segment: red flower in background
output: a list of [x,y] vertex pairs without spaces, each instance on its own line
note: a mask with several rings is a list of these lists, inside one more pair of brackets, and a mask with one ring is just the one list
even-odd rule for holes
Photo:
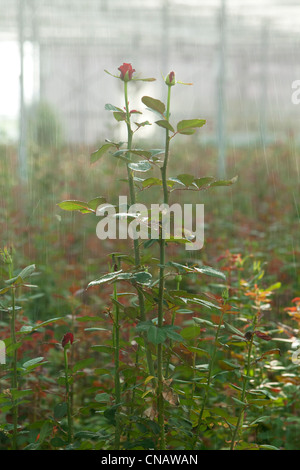
[[124,63],[117,69],[121,72],[120,77],[123,81],[128,81],[132,79],[132,76],[135,71],[135,69],[133,69],[131,64],[129,63]]
[[63,336],[62,343],[62,347],[64,348],[68,343],[73,344],[74,338],[73,334],[69,332],[67,333]]

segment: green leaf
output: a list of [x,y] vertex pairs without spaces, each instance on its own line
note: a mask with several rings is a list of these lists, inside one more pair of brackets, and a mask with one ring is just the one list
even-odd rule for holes
[[106,409],[105,410],[103,414],[106,419],[108,420],[109,424],[116,426],[115,414],[116,414],[118,407],[119,409],[120,404],[116,404]]
[[94,281],[92,281],[88,284],[88,288],[96,285],[100,285],[107,282],[128,280],[143,284],[149,285],[150,282],[152,277],[150,273],[146,272],[130,273],[126,273],[121,270],[111,273],[109,273]]
[[195,271],[202,273],[200,274],[205,274],[211,276],[219,277],[225,280],[226,280],[226,278],[225,274],[221,271],[217,269],[207,266],[202,266],[200,267],[194,267]]
[[110,395],[107,393],[98,393],[97,395],[96,393],[95,399],[97,402],[102,403],[106,403],[110,402]]
[[221,186],[229,186],[233,184],[238,180],[238,176],[236,176],[229,180],[219,180],[214,182],[210,184],[210,187]]
[[32,368],[34,366],[39,365],[39,363],[43,361],[44,357],[38,357],[31,360],[25,362],[22,366],[25,369]]
[[43,443],[47,436],[48,437],[53,431],[53,423],[49,420],[44,422],[41,428],[39,437],[38,442],[39,444]]
[[103,276],[97,280],[92,281],[88,284],[87,288],[97,285],[100,285],[105,283],[110,282],[116,278],[122,271],[123,270],[121,270],[111,273],[109,273]]
[[115,78],[120,79],[120,76],[115,75],[108,71],[109,70],[104,69],[104,73],[105,72],[109,75]]
[[150,284],[152,279],[152,275],[148,272],[144,271],[144,272],[135,273],[132,277],[134,281],[141,284],[148,285]]
[[187,349],[192,352],[196,354],[198,356],[203,357],[201,356],[210,357],[210,354],[205,350],[201,348],[190,346],[188,346]]
[[174,341],[181,342],[185,341],[184,340],[182,336],[173,329],[175,328],[171,326],[166,326],[162,327],[166,330],[166,333],[167,337]]
[[149,320],[147,321],[139,322],[136,327],[136,330],[139,332],[144,331],[148,331],[151,326],[153,326],[153,322]]
[[213,177],[201,177],[203,178],[199,178],[195,179],[193,183],[200,189],[209,185],[216,179]]
[[166,339],[167,335],[165,330],[154,325],[150,326],[147,332],[147,336],[149,341],[154,344],[157,345],[163,343]]
[[122,109],[115,106],[111,104],[105,104],[105,110],[107,110],[115,112],[123,112],[123,110]]
[[259,417],[250,423],[249,424],[248,426],[251,427],[256,425],[262,422],[267,421],[271,418],[268,416],[259,416]]
[[188,187],[189,186],[193,183],[194,179],[194,176],[190,174],[181,174],[176,177],[177,181],[178,180],[183,184]]
[[174,183],[177,183],[183,186],[185,186],[185,185],[181,180],[176,177],[170,177],[167,181],[167,182],[169,185],[173,184],[174,186]]
[[91,200],[87,203],[88,207],[94,211],[96,211],[97,207],[102,204],[106,202],[106,198],[102,197],[98,197]]
[[158,242],[158,240],[156,239],[148,239],[150,240],[146,240],[144,243],[144,248],[146,249],[150,247],[154,244]]
[[192,303],[199,304],[207,308],[212,309],[210,308],[220,309],[220,307],[208,301],[198,298],[194,297],[196,298],[194,298],[190,300]]
[[54,417],[56,420],[60,420],[61,419],[65,416],[67,415],[67,403],[65,402],[64,402],[57,404],[54,408]]
[[149,125],[153,125],[148,121],[144,121],[140,123],[136,122],[135,123],[135,124],[138,128],[143,127]]
[[148,96],[144,96],[141,100],[148,108],[157,112],[162,115],[164,114],[165,110],[165,105],[159,100]]
[[263,450],[278,450],[276,451],[280,450],[280,449],[274,446],[270,445],[262,444],[264,445],[260,445],[259,448]]
[[98,440],[102,437],[100,431],[99,433],[87,431],[78,431],[80,432],[76,432],[74,436],[76,440],[77,439],[85,439],[83,440],[98,439]]
[[272,290],[280,289],[282,284],[280,283],[282,282],[278,282],[270,286],[266,289],[265,288],[264,292],[274,291]]
[[240,367],[240,366],[231,362],[227,360],[220,360],[219,363],[220,367],[224,370],[230,370],[239,369]]
[[203,126],[206,124],[206,120],[200,119],[193,119],[189,120],[183,120],[177,123],[177,132],[181,134],[189,135],[194,133],[195,132],[195,128],[198,128]]
[[213,327],[216,326],[212,322],[201,318],[195,317],[193,317],[194,322],[205,326]]
[[33,331],[39,330],[39,329],[58,321],[59,320],[61,320],[65,317],[55,317],[57,318],[52,318],[36,325],[30,326],[32,325],[23,325],[20,330],[20,333],[30,333]]
[[131,150],[127,149],[123,149],[118,152],[115,153],[117,154],[122,152],[125,153],[129,153],[135,155],[141,156],[147,158],[148,160],[151,156],[151,153],[152,152],[141,149],[137,149]]
[[150,82],[157,81],[155,80],[157,79],[153,78],[149,77],[151,78],[134,78],[131,80],[136,81],[141,81]]
[[124,112],[114,112],[113,115],[116,120],[117,121],[119,122],[127,120],[126,119],[126,113]]
[[194,339],[199,337],[201,333],[201,329],[199,326],[195,326],[191,325],[193,326],[189,326],[181,330],[181,335],[184,339],[189,340]]
[[156,121],[155,124],[156,124],[160,127],[164,128],[171,131],[171,132],[175,132],[175,131],[172,125],[166,120],[158,120],[160,121]]
[[26,390],[17,390],[11,389],[11,393],[12,397],[13,400],[17,400],[29,395],[31,395],[33,392],[34,391],[30,389]]
[[[248,401],[249,405],[264,406],[270,406],[271,404],[271,400],[269,399],[249,399]],[[250,379],[252,378],[251,376]]]
[[150,149],[149,152],[151,156],[151,159],[154,160],[158,160],[158,157],[157,156],[162,154],[166,151],[163,149]]
[[8,287],[2,288],[0,291],[0,295],[2,295],[6,293],[11,289],[12,289],[12,286],[10,286]]
[[21,333],[31,333],[32,331],[32,326],[24,325],[23,325],[19,331]]
[[43,322],[32,327],[32,331],[42,328],[50,324],[58,321],[64,318],[65,317],[57,317],[50,319]]
[[245,337],[244,336],[244,334],[236,328],[225,321],[224,320],[224,324],[229,331],[239,336]]
[[50,441],[51,446],[56,447],[63,447],[68,443],[62,439],[58,437],[54,437],[56,438],[52,438]]
[[91,327],[89,328],[85,328],[84,331],[92,332],[97,331],[108,331],[108,330],[104,328],[95,327]]
[[144,187],[148,187],[156,185],[161,186],[162,186],[162,180],[158,179],[160,178],[151,177],[144,180],[143,179],[142,186]]
[[175,262],[171,261],[166,264],[172,266],[179,272],[190,272],[190,273],[194,272],[194,269],[186,265],[182,265],[182,264]]
[[35,270],[35,264],[28,266],[21,271],[18,276],[18,278],[21,278],[22,280],[23,281],[31,275]]
[[165,238],[165,242],[167,243],[184,244],[188,244],[186,243],[192,244],[192,241],[188,239],[183,237],[184,238],[179,238],[176,236],[170,236]]
[[141,161],[136,163],[133,162],[128,164],[128,166],[131,170],[139,172],[146,172],[150,170],[151,169],[151,165],[146,159],[145,161]]
[[108,152],[111,147],[115,147],[116,146],[112,143],[106,143],[97,150],[90,155],[90,163],[94,163],[97,161]]
[[238,405],[243,407],[247,407],[248,405],[248,404],[234,397],[232,397],[232,400]]
[[63,202],[56,204],[62,209],[68,211],[73,211],[77,210],[81,212],[82,213],[88,213],[95,212],[94,210],[89,207],[87,202],[80,201],[76,200],[67,200],[65,201],[61,201]]

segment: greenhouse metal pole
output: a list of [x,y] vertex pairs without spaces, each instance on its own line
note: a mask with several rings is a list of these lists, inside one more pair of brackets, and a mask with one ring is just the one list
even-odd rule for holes
[[[162,52],[161,56],[162,64],[162,74],[167,76],[169,72],[168,67],[169,69],[169,0],[163,0],[162,7],[161,15],[162,19],[162,49],[161,47]],[[165,89],[165,85],[163,82],[162,86],[163,92]]]
[[260,111],[260,130],[259,128],[260,134],[261,146],[265,147],[267,140],[267,123],[268,87],[268,71],[269,49],[269,45],[270,35],[269,26],[268,22],[263,22],[262,26],[261,39],[261,88]]
[[219,14],[220,41],[219,48],[219,70],[217,80],[217,94],[218,98],[217,119],[217,132],[218,154],[218,173],[220,178],[224,178],[226,175],[226,147],[225,124],[225,93],[226,71],[226,0],[221,0],[221,6]]
[[25,182],[27,179],[27,165],[26,142],[26,128],[25,113],[24,90],[24,0],[19,0],[19,15],[18,19],[19,31],[19,45],[20,67],[19,87],[20,91],[19,112],[19,172],[21,180]]

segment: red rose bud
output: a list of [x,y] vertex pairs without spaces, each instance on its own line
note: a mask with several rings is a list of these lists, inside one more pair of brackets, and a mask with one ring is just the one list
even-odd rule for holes
[[67,333],[63,336],[62,343],[62,347],[64,348],[68,343],[73,344],[74,338],[73,334],[69,332]]
[[165,81],[165,83],[169,86],[174,86],[176,82],[175,81],[175,72],[173,71],[171,71],[168,75]]
[[128,81],[132,79],[132,76],[135,71],[136,70],[132,68],[131,64],[127,63],[124,63],[117,69],[121,72],[120,77],[122,80],[127,82]]

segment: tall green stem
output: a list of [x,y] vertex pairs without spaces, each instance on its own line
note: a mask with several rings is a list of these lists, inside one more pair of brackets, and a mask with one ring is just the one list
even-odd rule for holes
[[[164,409],[163,386],[163,344],[158,344],[157,349],[157,376],[158,378],[157,395],[158,423],[160,428],[160,446],[161,450],[166,450],[164,423]],[[164,279],[165,269],[165,247],[166,243],[163,234],[163,228],[160,223],[160,236],[159,240],[160,248],[160,260],[159,283],[158,306],[158,328],[162,328],[164,317],[163,307],[164,299],[164,289],[165,283]],[[167,182],[167,168],[169,156],[169,147],[170,141],[168,128],[166,131],[165,148],[164,161],[161,170],[163,190],[163,200],[164,204],[168,204],[169,196]],[[168,86],[168,93],[166,115],[166,120],[169,121],[170,112],[170,108],[171,86]]]
[[[130,151],[132,148],[132,142],[133,132],[131,128],[130,118],[130,114],[128,102],[128,82],[124,81],[125,108],[126,110],[126,121],[128,137],[128,152],[127,156],[130,160]],[[128,183],[129,185],[130,200],[130,204],[133,205],[136,203],[136,194],[134,185],[133,172],[127,164]],[[146,335],[143,332],[143,337],[146,353],[147,362],[150,375],[155,376],[153,362],[151,353]],[[144,298],[142,292],[138,290],[138,295],[140,315],[140,321],[146,321],[146,316]],[[141,259],[140,258],[140,252],[139,243],[138,239],[134,239],[134,251],[135,265],[136,267],[140,266]]]
[[[168,204],[169,195],[167,183],[167,169],[169,157],[169,148],[170,144],[169,131],[170,130],[166,129],[165,150],[164,161],[163,165],[161,169],[162,179],[163,190],[164,204]],[[166,113],[166,120],[169,121],[170,113],[171,88],[171,86],[168,86],[167,106]]]
[[217,347],[219,336],[220,331],[223,321],[224,311],[222,310],[215,338],[214,343],[212,354],[209,366],[208,375],[207,381],[205,389],[205,393],[200,412],[197,425],[196,430],[195,436],[192,448],[194,449],[195,445],[196,445],[199,433],[203,415],[208,398],[209,394],[209,390],[211,383],[214,364],[217,351]]
[[[252,334],[249,344],[246,369],[246,374],[243,378],[243,384],[241,396],[241,402],[245,402],[247,387],[249,379],[250,372],[251,366],[251,356],[253,347],[254,335],[255,334]],[[239,414],[237,423],[235,427],[234,433],[231,441],[231,445],[230,450],[234,450],[235,446],[240,430],[242,424],[244,419],[244,415],[245,407],[242,407]],[[256,326],[257,318],[255,314],[253,322],[253,333]]]
[[[11,303],[12,301],[11,309],[11,313],[10,326],[12,346],[13,351],[12,362],[12,374],[11,383],[12,393],[16,392],[18,388],[17,365],[16,331],[15,328],[16,315],[15,294],[15,289],[14,286],[11,290]],[[12,446],[13,450],[17,450],[17,438],[18,416],[18,407],[17,402],[13,397],[12,401],[13,405],[12,409],[13,421],[13,441]],[[11,279],[13,276],[13,261],[11,257],[10,259],[8,267],[9,278]]]
[[73,442],[73,423],[72,414],[71,403],[70,388],[69,384],[68,363],[68,355],[67,357],[68,346],[64,346],[64,355],[65,375],[66,399],[67,403],[67,410],[68,430],[68,442],[69,444]]
[[[170,341],[169,348],[169,352],[167,360],[165,375],[166,375],[166,378],[168,378],[171,358],[173,345],[173,341],[171,339]],[[176,290],[180,290],[180,283],[182,279],[182,277],[181,275],[177,275],[176,278]],[[175,323],[176,314],[176,310],[175,310],[172,315],[172,319],[171,324],[173,327]]]
[[[115,416],[116,423],[115,428],[115,445],[114,450],[119,450],[120,446],[120,438],[121,434],[120,423],[120,418],[119,409],[121,401],[121,393],[120,376],[119,363],[120,341],[120,336],[119,332],[120,328],[119,321],[119,306],[115,303],[114,329],[114,337],[115,345],[114,343],[115,351],[115,405],[118,406]],[[114,285],[114,300],[117,301],[117,293],[116,282]]]

